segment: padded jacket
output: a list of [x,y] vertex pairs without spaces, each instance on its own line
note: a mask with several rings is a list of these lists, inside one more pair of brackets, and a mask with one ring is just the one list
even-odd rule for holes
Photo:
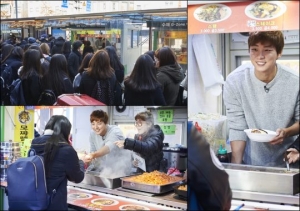
[[154,125],[154,127],[150,129],[146,135],[145,136],[141,136],[141,140],[138,140],[138,135],[136,135],[134,139],[127,138],[125,139],[124,148],[125,149],[131,150],[139,154],[140,154],[141,157],[145,159],[146,169],[147,172],[151,172],[155,170],[159,170],[160,168],[160,164],[163,159],[163,152],[162,150],[163,146],[164,134],[159,125]]
[[70,181],[76,183],[80,183],[84,178],[84,165],[83,161],[79,159],[75,150],[71,145],[65,143],[61,143],[58,151],[57,152],[51,165],[50,175],[46,177],[48,193],[52,193],[55,188],[57,192],[52,196],[52,200],[50,205],[47,210],[68,210],[67,199],[67,182]]
[[[215,155],[211,149],[209,144],[204,137],[196,128],[192,126],[188,133],[188,174],[187,172],[188,180],[188,191],[193,192],[196,197],[189,197],[189,205],[188,210],[197,210],[201,209],[206,210],[230,210],[231,206],[232,193],[228,179],[229,177],[224,168]],[[191,207],[191,205],[194,205],[197,204],[197,206]],[[189,125],[191,124],[189,121]]]

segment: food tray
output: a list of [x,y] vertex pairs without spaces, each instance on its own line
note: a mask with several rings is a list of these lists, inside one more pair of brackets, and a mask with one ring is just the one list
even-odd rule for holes
[[[100,173],[95,171],[87,171],[85,174],[84,180],[80,183],[85,184],[92,185],[102,187],[113,189],[120,187],[121,187],[121,182],[120,177],[111,178],[100,176]],[[124,177],[128,176],[129,175],[124,175]]]
[[171,191],[172,191],[174,186],[179,184],[184,180],[186,179],[182,178],[179,178],[177,182],[168,183],[164,185],[155,185],[142,183],[134,182],[130,181],[131,178],[135,176],[130,176],[132,177],[127,177],[121,178],[122,184],[121,184],[123,188],[126,188],[139,191],[143,191],[145,192],[158,194],[165,193]]
[[174,193],[178,195],[179,197],[184,199],[187,200],[187,191],[177,189],[179,188],[179,187],[183,185],[187,185],[187,184],[185,181],[184,183],[177,185],[173,187],[174,189]]

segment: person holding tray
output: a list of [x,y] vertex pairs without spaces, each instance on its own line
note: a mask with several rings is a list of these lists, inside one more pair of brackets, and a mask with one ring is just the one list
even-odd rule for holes
[[[132,138],[120,139],[114,143],[120,148],[131,150],[136,153],[142,158],[144,159],[145,163],[145,172],[151,172],[155,170],[160,170],[161,165],[163,161],[163,150],[162,152],[163,146],[164,134],[159,125],[154,125],[154,121],[153,116],[151,112],[146,111],[138,113],[135,117],[135,125],[138,132],[132,140]],[[137,166],[138,165],[135,160],[133,165]],[[141,172],[140,167],[138,171]]]

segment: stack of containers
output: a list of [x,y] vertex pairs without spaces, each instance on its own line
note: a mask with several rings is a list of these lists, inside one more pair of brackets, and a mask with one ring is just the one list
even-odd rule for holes
[[19,158],[21,157],[20,144],[19,142],[14,142],[8,141],[10,142],[0,142],[1,144],[1,161],[0,170],[1,174],[0,179],[2,181],[6,181],[7,179],[7,169],[10,164],[14,162]]

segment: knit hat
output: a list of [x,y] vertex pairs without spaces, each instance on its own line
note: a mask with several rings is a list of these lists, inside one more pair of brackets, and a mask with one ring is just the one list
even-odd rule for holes
[[31,44],[36,42],[36,39],[33,37],[29,37],[28,39],[28,43]]
[[81,41],[77,40],[78,41],[75,41],[72,45],[73,50],[76,50],[80,48],[83,43]]

